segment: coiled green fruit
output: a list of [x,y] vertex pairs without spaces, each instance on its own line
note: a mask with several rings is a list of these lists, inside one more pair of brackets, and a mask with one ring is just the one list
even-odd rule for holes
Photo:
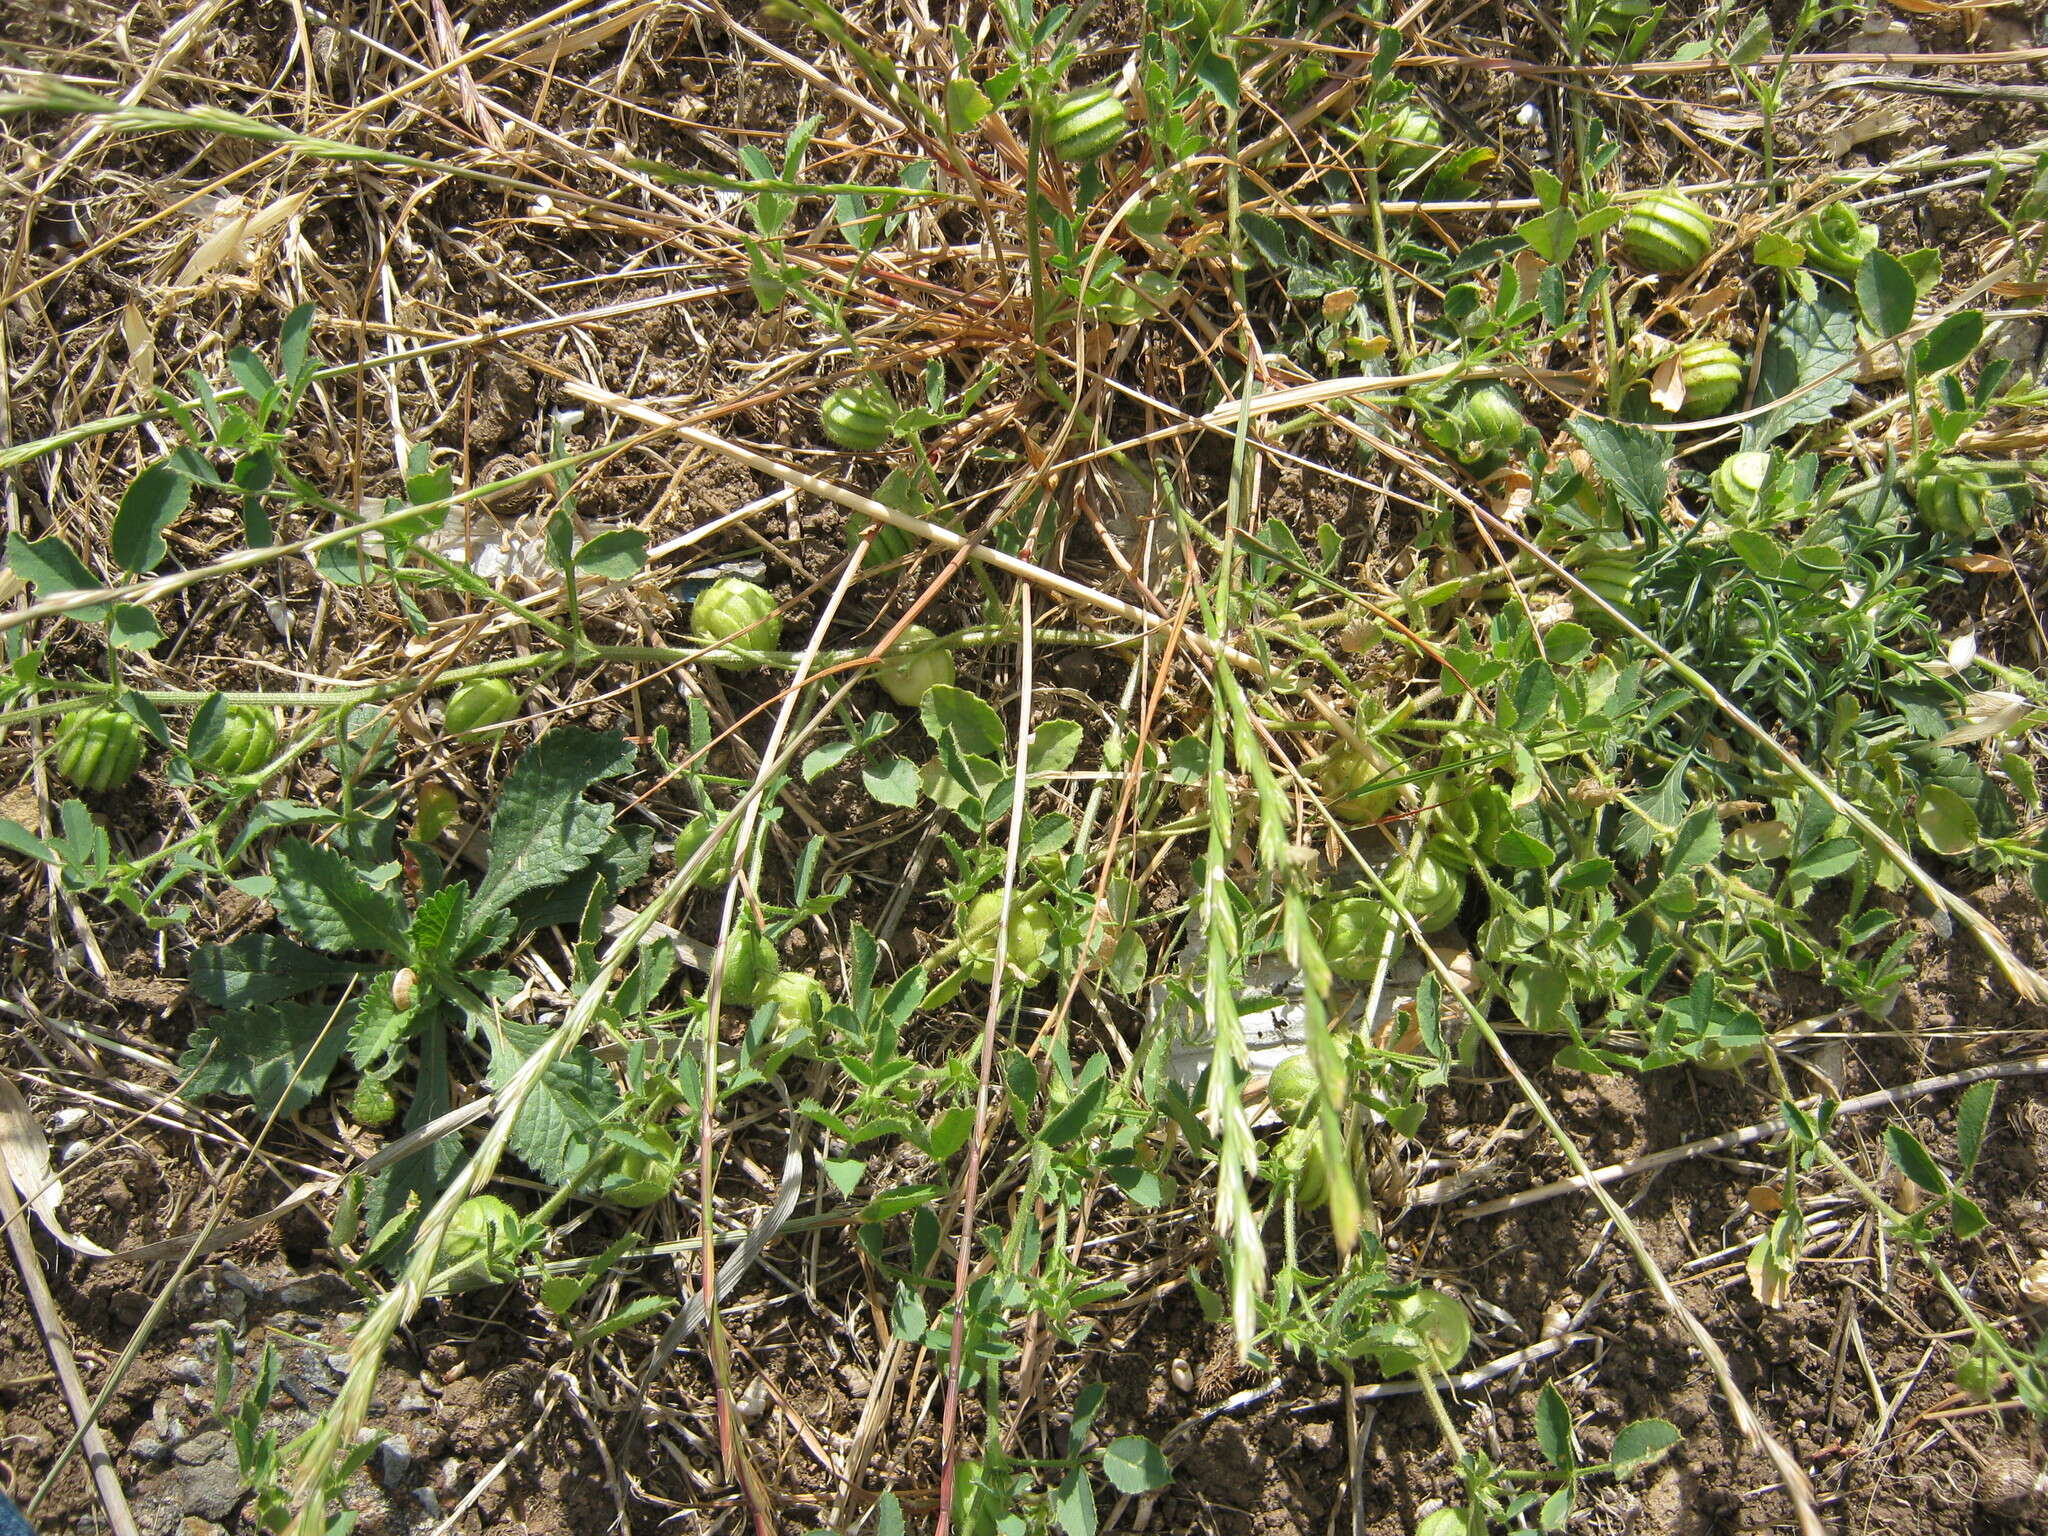
[[439,1257],[442,1272],[440,1290],[457,1292],[509,1282],[517,1276],[517,1257],[526,1240],[526,1228],[515,1210],[499,1197],[479,1194],[459,1204],[448,1227]]
[[231,776],[248,774],[269,761],[276,747],[277,729],[275,712],[267,708],[249,705],[228,705],[224,712],[218,732],[203,747],[192,747],[187,751],[191,761],[204,770]]
[[[1631,618],[1637,578],[1636,556],[1632,551],[1599,551],[1574,569],[1574,573],[1588,589]],[[1602,608],[1574,594],[1574,614],[1580,622],[1600,633],[1613,633],[1617,626]]]
[[1460,462],[1482,474],[1499,467],[1529,439],[1530,427],[1517,396],[1503,384],[1491,383],[1477,387],[1465,395],[1454,409],[1450,426],[1455,435],[1451,451]]
[[1380,785],[1378,781],[1394,776],[1395,771],[1377,756],[1346,745],[1336,746],[1313,766],[1313,778],[1332,815],[1355,826],[1375,823],[1393,811],[1400,802],[1400,785]]
[[1641,198],[1618,227],[1621,253],[1634,265],[1646,271],[1662,275],[1677,275],[1693,271],[1705,258],[1712,243],[1713,221],[1704,209],[1691,199],[1675,191],[1660,191]]
[[[1008,973],[1019,985],[1030,986],[1047,971],[1045,952],[1054,937],[1055,927],[1050,909],[1041,901],[1018,898],[1011,901],[1005,959]],[[989,986],[994,980],[999,925],[1002,920],[1003,892],[993,891],[980,895],[961,913],[958,924],[961,969],[969,979]]]
[[1368,148],[1379,155],[1378,168],[1383,176],[1396,180],[1403,180],[1414,175],[1432,160],[1444,142],[1444,131],[1441,124],[1426,108],[1414,103],[1403,103],[1374,123],[1368,131]]
[[1111,83],[1105,82],[1068,91],[1053,103],[1045,122],[1045,145],[1057,158],[1078,163],[1095,159],[1117,145],[1125,135],[1127,128],[1126,112]]
[[1448,925],[1457,915],[1464,902],[1467,883],[1466,873],[1454,854],[1438,843],[1427,844],[1409,872],[1407,885],[1401,892],[1402,902],[1423,932],[1429,933]]
[[144,750],[144,734],[140,725],[131,715],[113,705],[95,705],[67,714],[57,728],[55,763],[58,774],[78,789],[104,792],[125,785],[139,769]]
[[752,1008],[767,1000],[773,983],[781,969],[779,953],[775,945],[765,934],[751,930],[735,930],[728,939],[722,976],[721,994],[724,1003]]
[[660,1129],[646,1128],[637,1132],[637,1139],[646,1144],[646,1150],[630,1146],[620,1152],[600,1187],[601,1197],[613,1204],[630,1209],[642,1209],[659,1201],[673,1190],[682,1170],[682,1153],[671,1135]]
[[1307,1053],[1303,1052],[1286,1057],[1268,1075],[1267,1100],[1274,1110],[1290,1123],[1300,1125],[1306,1120],[1314,1098],[1316,1075],[1312,1062]]
[[1377,899],[1366,897],[1340,897],[1318,902],[1310,911],[1326,960],[1335,975],[1346,980],[1365,981],[1373,978],[1391,935],[1394,953],[1398,953],[1400,929],[1388,908]]
[[1798,227],[1798,239],[1806,251],[1806,265],[1848,282],[1853,281],[1865,256],[1878,247],[1877,231],[1864,224],[1849,205],[1836,203],[1811,213]]
[[398,1108],[395,1096],[387,1083],[379,1079],[364,1078],[356,1085],[349,1098],[347,1107],[350,1117],[358,1124],[366,1128],[379,1128],[390,1124],[396,1117]]
[[1967,460],[1947,458],[1938,461],[1932,470],[1922,475],[1914,488],[1915,513],[1921,525],[1931,533],[1944,538],[1973,541],[1990,533],[1991,523],[1986,503],[1987,479],[1981,468]]
[[519,714],[523,701],[520,694],[502,678],[481,678],[462,684],[453,694],[444,709],[443,721],[446,729],[453,734],[487,730],[504,724]]
[[1700,419],[1719,415],[1735,402],[1746,380],[1746,367],[1740,355],[1724,341],[1704,338],[1684,343],[1678,350],[1680,371],[1685,388],[1685,398],[1678,414],[1685,419]]
[[872,380],[834,390],[825,398],[820,410],[820,425],[826,436],[838,446],[853,452],[872,452],[889,440],[897,413],[894,401]]
[[[782,622],[772,595],[762,587],[742,579],[728,576],[717,579],[698,596],[692,610],[692,634],[700,644],[711,646],[730,644],[749,650],[774,650],[781,636]],[[753,663],[737,657],[716,659],[716,664],[728,670],[745,670]]]
[[1709,477],[1709,491],[1715,506],[1728,519],[1739,521],[1754,515],[1772,463],[1771,455],[1766,452],[1745,451],[1731,454],[1718,465]]
[[897,704],[915,708],[931,688],[940,684],[951,685],[956,675],[954,658],[951,651],[936,645],[938,636],[926,626],[915,624],[906,627],[886,658],[874,668],[874,679]]

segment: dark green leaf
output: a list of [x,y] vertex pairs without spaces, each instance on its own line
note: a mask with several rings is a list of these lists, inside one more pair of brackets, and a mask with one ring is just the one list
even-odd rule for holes
[[1626,509],[1654,523],[1661,523],[1668,489],[1668,471],[1672,440],[1667,436],[1624,424],[1575,415],[1570,422],[1571,429],[1585,446],[1603,483],[1611,490]]
[[294,397],[302,391],[317,361],[310,352],[310,329],[317,310],[313,304],[305,303],[296,307],[287,314],[281,326],[279,356],[286,383]]
[[[9,533],[6,543],[6,566],[28,582],[40,598],[47,599],[71,592],[100,590],[103,585],[61,538],[54,535],[38,540],[25,540],[17,533]],[[72,610],[70,616],[87,623],[103,621],[109,610],[108,604],[95,604]]]
[[[511,1148],[543,1178],[557,1185],[566,1181],[589,1146],[597,1144],[600,1126],[618,1109],[618,1095],[609,1072],[593,1052],[574,1046],[543,1072],[514,1122],[510,1137]],[[551,1037],[551,1026],[523,1024],[510,1019],[472,1020],[483,1028],[490,1045],[490,1082],[493,1089],[503,1089],[530,1055]]]
[[1161,1488],[1170,1480],[1171,1471],[1158,1447],[1144,1436],[1126,1435],[1113,1442],[1102,1451],[1102,1470],[1109,1480],[1121,1493],[1136,1495]]
[[219,1093],[250,1099],[262,1115],[289,1115],[306,1106],[322,1089],[348,1038],[351,1021],[348,1011],[322,1005],[282,1002],[220,1014],[194,1033],[178,1065],[187,1078],[181,1093],[189,1099]]
[[1710,864],[1719,854],[1724,839],[1719,816],[1713,806],[1702,806],[1691,813],[1680,827],[1665,858],[1666,877],[1685,874]]
[[1935,326],[1915,347],[1915,364],[1924,375],[1933,375],[1965,361],[1983,339],[1984,316],[1977,310],[1964,310],[1948,316]]
[[1674,1425],[1662,1419],[1652,1418],[1635,1421],[1625,1427],[1615,1436],[1608,1458],[1617,1478],[1630,1476],[1654,1464],[1680,1442],[1681,1434]]
[[616,529],[599,534],[585,543],[577,553],[576,562],[579,569],[609,580],[626,581],[643,569],[646,563],[646,535],[636,529]]
[[110,549],[121,570],[140,575],[155,570],[168,553],[161,534],[189,505],[192,483],[167,463],[158,463],[142,471],[124,494],[110,533]]
[[1902,262],[1878,248],[1866,254],[1856,274],[1855,289],[1858,306],[1866,326],[1880,337],[1897,337],[1911,325],[1917,298],[1917,288],[1912,274]]
[[1840,291],[1831,287],[1813,298],[1790,302],[1766,337],[1754,403],[1775,405],[1745,427],[1744,446],[1759,449],[1796,426],[1826,419],[1852,394],[1856,369],[1856,333],[1854,316]]
[[1527,833],[1515,828],[1508,828],[1501,833],[1495,843],[1493,856],[1497,862],[1510,869],[1542,870],[1547,868],[1555,861],[1555,853],[1549,846]]
[[1950,1215],[1953,1234],[1958,1240],[1968,1241],[1980,1234],[1989,1226],[1989,1219],[1983,1210],[1974,1200],[1958,1191],[1951,1194]]
[[1614,879],[1615,869],[1612,860],[1602,857],[1595,857],[1579,861],[1568,867],[1556,880],[1557,888],[1561,891],[1574,892],[1601,889]]
[[[412,1227],[415,1213],[438,1197],[466,1153],[459,1137],[443,1137],[405,1158],[371,1181],[363,1205],[363,1228],[374,1237],[367,1254],[393,1269],[402,1264],[406,1255],[399,1242]],[[451,1106],[447,1064],[447,1031],[437,1027],[420,1038],[417,1086],[402,1123],[405,1130],[414,1131],[446,1113]]]
[[1569,1409],[1554,1384],[1546,1383],[1536,1403],[1535,1432],[1540,1450],[1552,1466],[1561,1470],[1570,1470],[1576,1466],[1572,1418]]
[[1925,1148],[1911,1132],[1901,1126],[1894,1125],[1886,1129],[1885,1140],[1888,1155],[1893,1164],[1915,1184],[1928,1193],[1938,1195],[1948,1192],[1948,1181]]
[[220,1009],[248,1009],[351,980],[367,969],[359,965],[330,958],[280,935],[258,934],[240,937],[226,944],[204,946],[194,953],[188,984],[199,1000]]
[[1047,1120],[1038,1133],[1038,1139],[1052,1147],[1063,1147],[1088,1131],[1101,1107],[1109,1086],[1106,1077],[1098,1076],[1087,1082],[1067,1105]]
[[906,1536],[906,1525],[905,1516],[898,1496],[892,1490],[882,1494],[876,1505],[876,1536]]
[[283,920],[306,942],[328,952],[363,950],[397,954],[403,950],[406,923],[398,897],[390,891],[373,888],[352,864],[327,847],[301,839],[287,839],[273,851],[270,868],[277,885],[274,901]]
[[108,622],[108,642],[114,649],[143,652],[153,649],[165,637],[149,609],[135,604],[114,604],[110,612]]
[[525,894],[548,890],[586,869],[608,845],[614,808],[584,801],[583,792],[595,784],[631,770],[637,752],[617,733],[601,735],[573,728],[553,730],[525,754],[506,779],[490,829],[490,864],[471,906],[470,928],[473,934],[483,922]]
[[1987,1080],[1973,1084],[1962,1094],[1958,1103],[1956,1139],[1958,1162],[1964,1177],[1968,1177],[1974,1170],[1982,1149],[1996,1092],[1996,1082]]
[[395,973],[388,972],[373,978],[365,989],[347,1042],[353,1065],[367,1073],[378,1073],[392,1052],[434,1018],[434,1010],[429,1006],[422,1017],[423,994],[416,991],[413,1000],[401,1008],[394,999]]
[[0,848],[46,863],[57,863],[57,856],[49,846],[32,832],[10,818],[0,817]]

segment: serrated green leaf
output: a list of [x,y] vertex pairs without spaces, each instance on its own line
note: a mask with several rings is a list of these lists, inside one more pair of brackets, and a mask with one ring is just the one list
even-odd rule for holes
[[[373,1236],[364,1253],[393,1269],[403,1263],[406,1252],[404,1239],[414,1224],[417,1212],[437,1199],[465,1154],[460,1138],[444,1136],[371,1179],[363,1200],[363,1228]],[[402,1122],[404,1131],[416,1130],[446,1113],[452,1104],[447,1067],[447,1030],[439,1027],[420,1036],[419,1067],[414,1093]]]
[[305,1107],[322,1090],[348,1039],[352,1010],[286,1001],[220,1014],[194,1033],[178,1064],[186,1077],[181,1094],[190,1099],[217,1093],[251,1100],[260,1115],[289,1115]]
[[1744,447],[1759,449],[1795,426],[1827,419],[1852,394],[1855,379],[1856,333],[1854,316],[1840,291],[1831,287],[1809,299],[1798,299],[1787,304],[1765,340],[1754,404],[1774,406],[1744,427]]
[[1585,446],[1601,479],[1626,509],[1654,523],[1662,523],[1668,488],[1672,440],[1666,435],[1649,432],[1639,427],[1575,415],[1569,423],[1573,432]]
[[1914,352],[1916,365],[1923,375],[1932,375],[1953,367],[1966,360],[1981,342],[1984,331],[1984,317],[1980,311],[1964,309],[1941,320],[1916,346]]
[[572,1333],[574,1346],[583,1347],[663,1315],[676,1305],[677,1299],[670,1296],[648,1295],[635,1298],[601,1321]]
[[194,953],[188,981],[194,996],[218,1009],[248,1009],[348,981],[363,973],[369,967],[328,957],[278,934],[245,935],[224,945],[206,945]]
[[270,871],[278,885],[273,900],[282,919],[309,945],[331,952],[359,950],[398,954],[403,950],[406,921],[397,895],[371,886],[351,863],[326,846],[295,838],[282,841],[271,854]]
[[463,928],[463,916],[469,896],[468,887],[457,882],[444,887],[421,902],[415,911],[409,931],[409,950],[415,964],[427,967],[453,964],[457,957],[456,940]]
[[[566,1181],[580,1160],[579,1149],[595,1145],[602,1125],[618,1109],[618,1094],[609,1071],[591,1051],[575,1046],[543,1073],[514,1122],[510,1137],[511,1148],[543,1178],[558,1184]],[[550,1038],[551,1028],[502,1018],[478,1021],[490,1046],[490,1082],[493,1089],[503,1088],[529,1056]]]
[[1084,1467],[1077,1465],[1071,1467],[1052,1499],[1053,1514],[1062,1532],[1067,1536],[1096,1536],[1098,1517],[1091,1478]]
[[634,529],[615,529],[599,534],[588,541],[576,552],[576,563],[580,570],[613,581],[627,581],[646,566],[646,534]]
[[936,743],[942,739],[961,755],[999,760],[1007,756],[1007,737],[1000,719],[988,704],[976,696],[951,685],[941,684],[929,689],[920,703],[920,718]]
[[428,996],[417,989],[412,1000],[404,1007],[398,1006],[394,996],[396,973],[388,972],[375,976],[365,989],[347,1039],[351,1061],[359,1070],[376,1076],[390,1055],[434,1016],[431,1007],[422,1012]]
[[1961,1241],[1969,1241],[1987,1229],[1990,1224],[1988,1216],[1974,1200],[1960,1192],[1952,1192],[1950,1210],[1951,1229],[1955,1238]]
[[58,857],[51,847],[27,828],[10,818],[0,817],[0,848],[45,863],[58,863]]
[[1104,1474],[1120,1492],[1133,1495],[1153,1491],[1164,1486],[1171,1479],[1171,1471],[1160,1449],[1143,1435],[1126,1435],[1119,1438],[1103,1449],[1101,1463]]
[[132,604],[114,604],[108,616],[108,643],[117,650],[147,652],[161,642],[165,636],[148,608]]
[[598,857],[610,839],[614,808],[585,801],[582,793],[595,784],[631,770],[637,757],[620,733],[598,734],[573,728],[553,730],[525,754],[507,777],[490,827],[490,864],[471,905],[467,931],[472,938],[490,918],[527,894],[549,890],[580,873]]
[[911,760],[894,754],[884,753],[863,764],[862,783],[870,795],[881,804],[904,808],[915,807],[919,796],[919,775],[917,767]]
[[1569,1409],[1554,1384],[1546,1383],[1538,1397],[1535,1419],[1535,1431],[1540,1450],[1552,1466],[1567,1471],[1576,1466],[1572,1418]]
[[1691,813],[1681,825],[1665,858],[1666,877],[1686,874],[1710,864],[1720,853],[1724,841],[1719,815],[1713,806],[1702,806]]

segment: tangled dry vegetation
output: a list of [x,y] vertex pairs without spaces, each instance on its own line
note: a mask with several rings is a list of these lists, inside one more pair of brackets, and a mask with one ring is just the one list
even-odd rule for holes
[[2048,1412],[2043,753],[2043,229],[2048,226],[2048,38],[2022,6],[1411,5],[1145,0],[1068,7],[580,0],[537,13],[431,4],[113,7],[81,0],[12,11],[0,84],[0,495],[0,723],[7,1345],[0,1466],[45,1530],[1046,1532],[1959,1531],[2043,1518],[2039,1423]]

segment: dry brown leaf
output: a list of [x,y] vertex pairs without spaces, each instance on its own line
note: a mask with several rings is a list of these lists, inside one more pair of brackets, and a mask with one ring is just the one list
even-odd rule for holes
[[2013,574],[2014,566],[2010,560],[2001,556],[1982,553],[1975,553],[1948,557],[1944,562],[1953,568],[1972,574],[2003,575]]
[[64,1188],[52,1169],[47,1139],[11,1076],[0,1074],[0,1159],[22,1202],[58,1241],[77,1252],[93,1257],[110,1257],[110,1250],[66,1230],[59,1213]]
[[1665,410],[1676,414],[1682,407],[1687,396],[1679,356],[1675,348],[1659,361],[1652,373],[1650,395],[1653,403]]

